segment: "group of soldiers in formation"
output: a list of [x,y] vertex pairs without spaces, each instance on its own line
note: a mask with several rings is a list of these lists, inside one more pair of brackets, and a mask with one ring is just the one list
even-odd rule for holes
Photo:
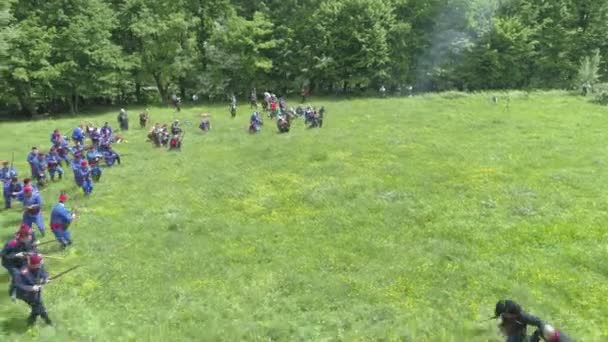
[[[122,138],[114,133],[107,121],[102,127],[98,128],[90,124],[78,126],[73,130],[71,138],[74,146],[69,146],[69,139],[55,129],[51,135],[52,146],[46,154],[34,147],[26,159],[30,165],[32,178],[26,178],[19,182],[17,170],[7,161],[3,161],[0,171],[0,178],[4,185],[5,208],[10,209],[14,198],[23,204],[22,223],[12,239],[7,242],[0,253],[2,266],[6,268],[11,278],[9,285],[9,295],[14,302],[18,298],[31,306],[31,313],[27,320],[28,324],[34,324],[39,316],[47,324],[52,324],[42,300],[42,288],[52,280],[44,268],[43,256],[38,248],[47,242],[40,243],[37,239],[33,227],[35,223],[41,236],[45,237],[45,227],[42,215],[42,199],[39,188],[45,186],[47,171],[52,181],[63,178],[62,161],[73,169],[76,184],[82,188],[86,196],[93,190],[93,181],[98,181],[101,174],[99,165],[102,158],[107,166],[112,166],[116,162],[120,165],[120,156],[112,147],[113,142],[120,142]],[[491,319],[498,319],[501,332],[507,337],[507,342],[537,342],[541,340],[552,342],[567,342],[571,341],[566,335],[549,324],[526,312],[516,302],[509,300],[500,300],[495,307],[495,314]],[[291,109],[287,110],[284,100],[266,92],[264,108],[270,118],[276,118],[279,131],[287,132],[292,118],[303,116],[307,127],[322,127],[324,111],[323,106],[317,111],[311,107]],[[76,217],[76,213],[66,208],[67,194],[62,191],[50,215],[50,227],[57,241],[63,249],[72,244],[69,226]],[[183,131],[177,119],[170,126],[155,124],[149,132],[148,138],[158,146],[167,146],[171,148],[180,148]],[[251,117],[250,131],[258,132],[263,121],[256,110]],[[210,129],[209,114],[204,113],[199,128],[206,132]],[[123,130],[128,129],[128,121],[124,108],[119,115],[119,122]],[[150,117],[147,110],[140,114],[140,127],[145,128]],[[230,107],[231,114],[236,116],[236,100],[233,95]],[[255,89],[251,93],[251,106],[257,108]],[[528,337],[526,329],[529,324],[537,328],[532,335]],[[87,137],[92,143],[85,150],[84,143]],[[33,178],[37,184],[32,183]]]
[[[50,135],[51,146],[48,153],[41,152],[37,147],[33,147],[27,156],[32,178],[24,178],[21,183],[16,167],[7,161],[3,161],[0,176],[3,186],[5,210],[13,208],[13,199],[22,203],[23,213],[21,223],[13,238],[8,241],[0,252],[1,263],[10,276],[9,295],[14,302],[18,298],[31,306],[31,312],[27,322],[31,325],[40,317],[48,324],[52,324],[42,300],[42,288],[50,281],[65,273],[59,274],[51,279],[45,270],[43,258],[53,258],[40,253],[39,247],[53,241],[39,242],[33,228],[35,224],[41,237],[45,236],[46,228],[43,217],[41,189],[47,186],[47,173],[52,182],[64,179],[64,167],[70,167],[74,174],[74,180],[77,186],[82,188],[85,196],[91,195],[94,183],[99,181],[102,173],[101,168],[102,159],[107,168],[120,163],[120,155],[113,149],[112,144],[124,140],[114,132],[107,122],[101,128],[90,124],[82,124],[72,131],[71,139],[62,135],[57,128]],[[67,192],[62,190],[57,202],[50,213],[50,229],[63,250],[72,244],[69,226],[76,217],[76,212],[66,208]],[[86,139],[90,139],[90,145],[85,148]],[[125,122],[121,122],[121,126],[126,129]],[[74,143],[70,147],[70,140]]]
[[[40,316],[48,325],[53,324],[42,301],[42,288],[51,280],[44,267],[43,256],[38,248],[52,241],[40,243],[33,229],[33,224],[37,226],[40,236],[45,237],[46,228],[44,223],[42,207],[43,203],[41,194],[37,186],[30,183],[28,179],[24,179],[24,185],[16,195],[23,206],[23,214],[21,223],[13,238],[6,243],[0,252],[1,264],[7,271],[10,277],[8,292],[12,300],[20,299],[30,306],[31,312],[27,320],[28,324],[32,326]],[[50,229],[63,250],[72,244],[69,226],[76,217],[76,213],[66,208],[67,195],[63,190],[58,198],[58,202],[53,208],[50,215]],[[7,176],[13,179],[17,174],[14,168],[7,169],[3,168],[0,172],[4,184],[8,181]]]

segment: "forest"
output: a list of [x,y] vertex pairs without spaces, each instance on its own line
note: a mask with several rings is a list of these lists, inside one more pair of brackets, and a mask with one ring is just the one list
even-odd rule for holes
[[384,86],[392,93],[411,87],[416,91],[520,89],[577,89],[584,83],[600,83],[608,73],[608,0],[216,0],[4,0],[0,5],[0,110],[26,116],[50,112],[76,112],[88,105],[143,103],[162,103],[174,93],[186,100],[195,94],[203,100],[225,101],[229,93],[246,99],[253,86],[260,92],[270,89],[281,95],[298,94],[305,88],[313,94],[358,94]]

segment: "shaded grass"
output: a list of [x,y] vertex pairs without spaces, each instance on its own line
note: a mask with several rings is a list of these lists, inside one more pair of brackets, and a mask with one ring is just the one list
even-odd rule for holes
[[[247,117],[241,107],[238,119],[230,120],[226,107],[188,108],[176,116],[190,123],[182,153],[169,153],[154,148],[144,141],[145,133],[136,127],[125,134],[130,143],[116,146],[124,155],[124,165],[106,171],[89,199],[77,194],[71,177],[43,192],[48,209],[63,187],[72,194],[71,205],[81,207],[84,215],[72,228],[76,245],[65,254],[67,260],[47,262],[52,274],[80,262],[87,266],[48,287],[44,297],[58,327],[27,330],[18,322],[28,314],[25,305],[12,305],[6,296],[0,299],[0,336],[13,340],[47,339],[52,340],[313,340],[500,341],[492,323],[476,323],[491,314],[495,300],[509,296],[580,340],[598,341],[608,337],[608,311],[604,308],[608,270],[601,261],[606,257],[606,185],[602,181],[606,168],[606,109],[556,91],[552,93],[512,93],[508,111],[502,94],[497,106],[490,101],[491,94],[446,94],[397,99],[323,100],[329,112],[323,129],[307,131],[299,121],[288,135],[278,135],[269,119],[259,136],[246,135]],[[25,170],[25,155],[31,145],[46,142],[52,128],[70,129],[81,117],[26,123],[2,123],[2,151],[15,150],[20,171]],[[211,111],[213,130],[207,135],[197,132],[197,113]],[[0,224],[8,235],[19,218],[17,210],[2,213]],[[153,110],[152,122],[171,120],[177,115],[169,110]],[[93,120],[115,122],[116,110]],[[132,127],[137,124],[136,109],[130,109]]]

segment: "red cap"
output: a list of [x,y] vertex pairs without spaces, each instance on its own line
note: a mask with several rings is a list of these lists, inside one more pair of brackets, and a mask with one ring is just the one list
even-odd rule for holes
[[37,265],[41,264],[42,260],[42,258],[41,256],[37,254],[34,254],[30,256],[29,260],[29,264],[32,265]]
[[33,190],[32,186],[28,185],[24,187],[23,190],[26,193],[31,193]]
[[67,195],[63,194],[62,193],[59,197],[59,202],[63,202],[62,203],[67,201]]
[[86,160],[84,160],[81,162],[81,166],[87,166],[88,164]]

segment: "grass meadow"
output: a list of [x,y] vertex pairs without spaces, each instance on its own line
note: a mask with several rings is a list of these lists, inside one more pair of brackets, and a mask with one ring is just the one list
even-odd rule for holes
[[[122,165],[106,170],[89,199],[75,186],[71,174],[43,191],[45,223],[61,189],[69,191],[68,207],[80,209],[81,217],[71,226],[75,245],[63,253],[53,244],[40,247],[45,252],[65,258],[45,261],[51,275],[80,263],[85,266],[46,286],[43,298],[56,327],[25,327],[29,308],[22,301],[14,305],[6,294],[6,271],[0,272],[0,341],[502,341],[494,322],[478,322],[492,315],[496,300],[509,297],[580,341],[608,341],[608,232],[608,110],[565,92],[501,94],[495,105],[489,93],[472,95],[450,93],[393,99],[313,99],[312,103],[328,108],[323,129],[305,129],[302,120],[295,123],[290,134],[277,134],[276,125],[267,118],[260,135],[247,134],[249,110],[241,104],[236,119],[230,119],[227,105],[184,108],[180,114],[166,108],[150,108],[151,122],[169,122],[177,117],[187,124],[182,152],[168,152],[145,141],[146,132],[138,127],[137,115],[142,108],[128,107],[131,130],[123,134],[129,142],[114,146],[122,155]],[[36,121],[0,123],[0,159],[10,159],[12,151],[21,176],[29,174],[25,157],[32,145],[50,147],[49,136],[54,127],[68,133],[80,121],[109,122],[117,129],[117,107],[101,112]],[[0,212],[0,234],[5,242],[18,227],[21,206]],[[197,129],[200,112],[211,112],[213,129],[206,135]]]

